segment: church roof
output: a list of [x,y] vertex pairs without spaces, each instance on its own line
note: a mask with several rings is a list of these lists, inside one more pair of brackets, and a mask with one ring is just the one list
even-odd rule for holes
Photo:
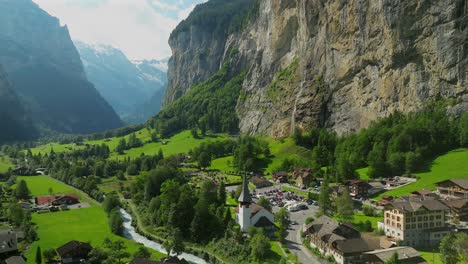
[[246,176],[243,177],[243,182],[242,189],[241,193],[238,199],[239,202],[242,203],[252,203],[252,199],[249,190],[248,185],[248,181],[246,180]]

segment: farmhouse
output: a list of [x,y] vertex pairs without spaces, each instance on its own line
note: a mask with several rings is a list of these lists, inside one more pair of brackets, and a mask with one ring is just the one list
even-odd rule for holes
[[457,221],[468,222],[468,199],[454,199],[452,200],[443,200],[442,203],[444,203],[449,209],[450,207],[450,212],[451,213],[447,214],[447,219],[450,221],[455,222]]
[[310,185],[314,180],[313,173],[312,175],[312,170],[309,168],[297,168],[299,169],[295,169],[292,175],[292,177],[295,181],[296,182],[296,186],[303,189],[309,187]]
[[361,197],[365,197],[368,195],[368,191],[372,188],[367,182],[360,180],[355,180],[348,183],[351,196],[357,198]]
[[403,240],[407,245],[414,246],[436,246],[444,236],[449,233],[449,229],[445,226],[446,214],[450,209],[441,202],[430,196],[406,196],[397,199],[389,205],[385,207],[384,214],[384,222],[378,222],[378,228],[384,230],[386,235],[397,240]]
[[437,187],[437,191],[441,196],[449,198],[463,198],[467,199],[468,197],[468,178],[464,178],[460,179],[452,179],[443,181],[436,183]]
[[267,230],[274,230],[274,217],[273,213],[262,207],[253,203],[248,187],[248,183],[244,175],[241,194],[238,199],[240,205],[235,209],[236,213],[236,222],[240,225],[242,232],[247,232],[250,226],[252,226],[265,228]]
[[374,264],[383,264],[388,262],[395,253],[398,255],[398,259],[399,263],[404,264],[414,264],[427,263],[421,256],[419,252],[412,247],[402,246],[403,247],[398,247],[383,249],[376,250],[368,252],[363,253],[362,257],[363,263]]
[[383,243],[379,237],[362,237],[359,231],[355,229],[350,225],[341,223],[327,216],[322,216],[303,228],[303,233],[310,239],[311,247],[317,247],[324,255],[333,256],[336,262],[340,264],[351,263],[355,260],[359,260],[360,256],[365,252],[383,248],[390,246],[388,243]]
[[79,203],[79,196],[75,194],[71,194],[67,195],[59,194],[61,195],[54,195],[38,197],[35,198],[36,205],[52,205],[56,206],[65,205],[71,205]]
[[289,181],[288,177],[288,173],[286,172],[274,172],[272,176],[274,182],[279,183],[288,183]]
[[422,189],[422,190],[415,191],[411,193],[414,196],[428,196],[437,197],[437,194],[436,194],[431,191],[426,189]]
[[252,185],[253,183],[257,189],[268,187],[270,187],[274,184],[272,183],[266,179],[261,177],[253,176],[250,181],[251,181]]
[[93,248],[92,248],[90,244],[73,240],[56,249],[56,252],[60,259],[62,264],[67,264],[82,263],[81,261],[87,259],[89,254]]

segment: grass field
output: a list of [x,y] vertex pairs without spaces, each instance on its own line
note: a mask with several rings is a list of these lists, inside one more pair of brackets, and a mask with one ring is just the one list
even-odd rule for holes
[[270,150],[272,157],[272,162],[267,165],[266,172],[267,174],[271,174],[274,170],[280,166],[284,159],[288,158],[291,159],[291,158],[301,160],[310,160],[311,155],[310,151],[302,147],[295,145],[295,144],[292,138],[287,138],[283,140],[276,140],[272,138],[267,137],[263,138],[269,143]]
[[[90,243],[95,247],[101,247],[105,238],[109,238],[113,240],[119,239],[124,241],[127,247],[129,252],[133,253],[139,248],[138,244],[112,234],[109,227],[107,216],[101,207],[95,206],[96,207],[85,208],[77,210],[64,211],[45,214],[33,214],[32,220],[38,227],[38,235],[40,239],[32,244],[31,249],[27,253],[28,263],[33,264],[37,246],[40,246],[43,251],[47,249],[56,248],[72,240],[76,240]],[[158,259],[164,256],[163,254],[153,251],[153,257]]]
[[364,180],[368,180],[370,179],[368,175],[368,167],[364,168],[362,168],[355,171],[358,173],[360,179]]
[[435,183],[445,180],[455,178],[468,178],[468,149],[457,149],[439,157],[434,160],[428,172],[418,173],[416,175],[421,178],[417,181],[406,186],[382,193],[374,199],[378,200],[381,199],[383,195],[390,195],[397,197],[407,195],[414,191],[424,189],[428,189],[432,190],[436,188]]
[[49,188],[52,188],[52,194],[66,194],[77,193],[73,188],[58,181],[47,176],[17,176],[17,181],[24,180],[27,184],[32,196],[38,196],[49,195]]
[[[139,245],[131,241],[117,236],[111,233],[107,216],[101,206],[94,205],[93,207],[74,210],[42,214],[33,213],[32,218],[33,223],[37,225],[39,240],[33,243],[30,250],[25,254],[28,259],[28,263],[34,263],[34,258],[37,246],[40,246],[42,250],[58,247],[71,240],[76,240],[84,242],[89,242],[94,246],[101,246],[104,239],[108,237],[113,240],[122,239],[128,248],[128,251],[132,253],[138,249]],[[90,198],[68,186],[60,182],[46,176],[21,176],[17,180],[25,180],[33,196],[48,195],[50,186],[53,190],[53,193],[76,193],[84,200],[91,200]],[[165,255],[155,251],[152,251],[154,258],[159,259]]]
[[439,250],[440,249],[436,248],[434,253],[434,249],[422,248],[417,248],[417,249],[421,254],[421,255],[428,263],[433,264],[442,264],[442,262],[440,256]]
[[4,156],[0,156],[0,173],[4,173],[8,171],[9,168],[13,168],[14,166],[10,161],[10,159],[8,157]]
[[304,197],[308,197],[308,192],[306,191],[304,191],[293,188],[286,186],[281,186],[282,190],[284,191],[288,191],[293,192]]

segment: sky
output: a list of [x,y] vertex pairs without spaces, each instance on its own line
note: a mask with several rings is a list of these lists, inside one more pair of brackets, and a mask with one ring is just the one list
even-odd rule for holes
[[170,56],[171,52],[168,42],[169,35],[181,20],[185,19],[197,4],[207,1],[205,0],[32,0],[51,15],[59,18],[62,25],[67,25],[73,40],[78,40],[90,44],[101,44],[110,45],[120,49],[132,60],[151,59],[162,59]]

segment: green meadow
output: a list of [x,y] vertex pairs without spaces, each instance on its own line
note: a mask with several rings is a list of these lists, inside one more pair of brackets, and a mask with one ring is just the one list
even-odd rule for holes
[[[113,234],[110,229],[107,216],[102,207],[93,202],[91,207],[74,210],[54,212],[54,213],[39,214],[35,213],[32,216],[32,222],[37,226],[39,239],[32,244],[30,249],[26,254],[29,263],[33,264],[36,252],[36,248],[40,246],[42,250],[56,248],[66,243],[71,240],[76,240],[90,243],[94,246],[101,246],[105,238],[109,238],[112,240],[120,239],[124,241],[130,253],[134,252],[139,248],[139,244]],[[67,185],[46,176],[28,176],[24,177],[18,177],[18,180],[25,180],[33,196],[49,195],[49,188],[52,188],[53,193],[76,193],[84,200],[91,201],[91,198]],[[164,256],[164,254],[151,250],[153,258],[158,259]]]
[[374,198],[377,200],[381,199],[385,195],[390,195],[397,197],[407,195],[414,191],[425,189],[434,190],[436,187],[435,183],[448,179],[459,178],[468,178],[468,149],[459,149],[448,152],[447,154],[440,156],[433,161],[428,171],[420,173],[416,173],[416,176],[420,178],[415,182],[400,188],[385,192]]
[[9,168],[14,168],[14,165],[11,163],[9,158],[4,156],[0,156],[0,173],[4,173],[8,171]]

